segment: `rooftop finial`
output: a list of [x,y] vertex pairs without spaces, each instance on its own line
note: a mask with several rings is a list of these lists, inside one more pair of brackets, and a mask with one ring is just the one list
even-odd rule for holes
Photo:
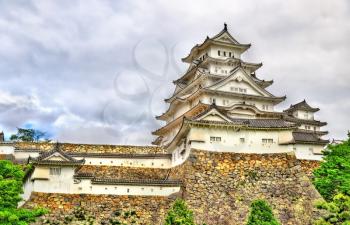
[[227,25],[228,24],[224,23],[224,30],[227,31]]

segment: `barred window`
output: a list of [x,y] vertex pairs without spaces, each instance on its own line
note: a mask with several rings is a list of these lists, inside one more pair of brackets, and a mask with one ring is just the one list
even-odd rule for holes
[[262,143],[269,143],[269,144],[273,143],[273,139],[262,139]]
[[61,168],[50,168],[50,175],[60,175],[61,173]]
[[210,139],[211,142],[221,142],[221,137],[217,137],[211,136]]

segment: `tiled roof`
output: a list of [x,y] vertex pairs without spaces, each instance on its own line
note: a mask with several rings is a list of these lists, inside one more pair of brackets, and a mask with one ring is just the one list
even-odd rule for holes
[[291,134],[293,135],[293,140],[283,144],[308,144],[325,145],[329,143],[329,141],[328,140],[324,140],[320,138],[319,138],[317,134],[308,132],[295,131]]
[[102,179],[94,178],[96,179],[92,179],[91,182],[93,184],[101,184],[120,185],[133,185],[152,186],[161,186],[170,187],[177,186],[181,186],[182,184],[181,180],[165,180],[145,179],[138,179],[134,180],[130,179]]
[[[161,147],[155,146],[143,146],[121,145],[110,145],[88,144],[82,144],[64,143],[60,143],[60,149],[62,152],[87,153],[97,153],[102,154],[106,153],[106,154],[110,153],[133,154],[147,154],[166,153],[165,149]],[[20,151],[42,151],[44,152],[51,151],[56,143],[45,142],[17,142],[13,143],[15,150]]]
[[152,168],[134,167],[125,167],[128,165],[122,166],[99,166],[83,165],[77,172],[76,170],[76,175],[83,174],[93,174],[94,178],[107,179],[147,179],[166,180],[170,173],[171,169]]
[[295,124],[293,123],[287,122],[281,119],[238,119],[232,118],[232,121],[235,122],[241,123],[253,128],[280,128],[295,127]]
[[85,160],[84,159],[80,160],[71,161],[55,160],[43,160],[39,161],[35,159],[31,159],[30,157],[29,161],[35,165],[47,165],[64,166],[73,166],[80,165],[84,164]]
[[300,124],[306,124],[310,125],[323,126],[327,125],[327,122],[323,122],[316,120],[307,120],[296,118],[292,116],[286,115],[284,115],[283,118],[284,120],[297,123]]
[[171,158],[171,154],[160,153],[158,154],[130,154],[112,153],[84,153],[78,152],[80,153],[75,153],[67,152],[66,154],[73,157],[87,157],[106,158],[136,158],[149,159],[162,158],[166,158],[170,159]]
[[290,106],[288,109],[284,110],[286,112],[293,112],[297,110],[302,110],[311,112],[315,112],[319,111],[319,108],[314,108],[309,105],[305,100],[302,101],[296,104]]
[[214,104],[212,104],[208,109],[194,117],[190,120],[194,121],[204,115],[207,114],[210,110],[215,109],[219,112],[226,116],[227,118],[231,120],[231,122],[208,121],[202,120],[198,121],[198,122],[207,123],[220,123],[236,125],[240,125],[251,128],[284,128],[295,127],[295,124],[281,119],[251,119],[233,118],[227,115],[226,111],[219,107]]

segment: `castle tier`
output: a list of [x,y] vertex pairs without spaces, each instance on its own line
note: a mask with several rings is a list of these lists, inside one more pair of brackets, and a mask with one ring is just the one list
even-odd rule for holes
[[203,43],[193,47],[188,56],[181,60],[189,64],[189,68],[185,74],[173,82],[176,87],[171,97],[164,101],[169,104],[168,110],[162,115],[155,117],[159,120],[165,121],[165,125],[151,134],[158,136],[152,144],[166,148],[168,152],[173,154],[173,163],[178,164],[185,160],[191,148],[212,151],[216,151],[248,153],[277,153],[294,151],[298,157],[311,159],[319,157],[323,148],[329,142],[320,138],[328,132],[319,129],[327,123],[315,120],[314,115],[319,109],[313,108],[304,101],[291,106],[282,112],[275,111],[275,106],[285,100],[287,96],[275,96],[265,89],[274,83],[257,77],[256,72],[263,64],[246,62],[241,59],[243,53],[250,48],[251,44],[240,44],[228,31],[226,23],[223,30],[212,38],[207,37]]

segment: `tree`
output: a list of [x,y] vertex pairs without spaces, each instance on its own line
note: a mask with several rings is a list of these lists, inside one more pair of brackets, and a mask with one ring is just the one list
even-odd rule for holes
[[195,225],[193,216],[193,212],[190,210],[188,208],[184,200],[178,199],[174,202],[174,203],[172,207],[168,212],[165,221],[165,225]]
[[323,196],[326,201],[331,201],[334,196],[338,193],[343,193],[350,196],[350,139],[340,144],[334,145],[329,145],[327,150],[324,151],[324,160],[321,164],[319,168],[314,171],[314,176],[313,183],[318,191]]
[[31,142],[38,141],[42,140],[47,136],[45,132],[39,130],[33,129],[17,128],[17,134],[14,134],[10,136],[10,140],[15,141],[22,141]]
[[23,185],[24,172],[22,170],[20,166],[15,165],[11,162],[6,160],[0,160],[0,224],[7,225],[25,225],[31,222],[35,221],[36,217],[44,214],[47,210],[39,209],[32,210],[24,209],[17,209],[17,205],[21,199],[20,195],[23,191],[22,187]]
[[326,210],[327,213],[320,219],[313,224],[318,225],[350,225],[350,196],[345,195],[341,193],[334,196],[332,201],[331,202],[327,202],[323,200],[317,203],[316,206],[319,210],[320,209]]
[[271,208],[265,200],[256,200],[251,203],[251,210],[248,219],[247,225],[280,225],[277,221],[274,216]]

